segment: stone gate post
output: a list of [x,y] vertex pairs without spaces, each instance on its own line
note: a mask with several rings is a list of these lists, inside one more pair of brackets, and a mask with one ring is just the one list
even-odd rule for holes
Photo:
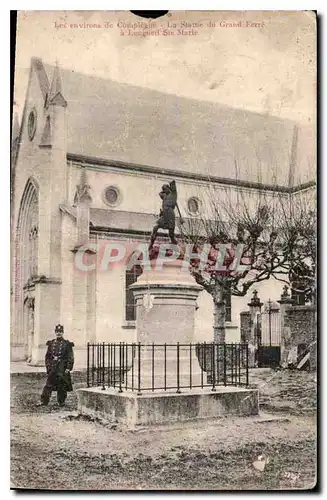
[[285,324],[285,315],[288,308],[294,304],[294,299],[291,298],[289,294],[289,289],[287,285],[284,285],[280,300],[277,301],[280,305],[280,309],[281,339],[281,367],[287,367],[287,361],[288,355],[292,345],[292,341],[291,328]]
[[248,304],[250,311],[250,326],[251,324],[250,332],[250,336],[248,340],[249,352],[249,367],[256,367],[257,363],[255,357],[256,352],[258,347],[258,338],[260,334],[261,322],[261,308],[263,304],[258,296],[258,291],[254,289],[252,298]]

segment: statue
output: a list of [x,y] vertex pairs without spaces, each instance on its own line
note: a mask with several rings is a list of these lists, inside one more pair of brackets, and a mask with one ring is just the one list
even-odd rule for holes
[[[172,244],[177,244],[177,241],[175,237],[175,214],[174,210],[176,206],[181,217],[180,211],[177,202],[177,194],[176,183],[177,182],[173,181],[168,184],[164,184],[161,191],[159,195],[162,200],[162,207],[160,211],[159,218],[154,226],[152,231],[151,238],[149,246],[149,250],[152,249],[157,236],[158,229],[168,229],[170,239]],[[181,220],[182,224],[184,222]]]

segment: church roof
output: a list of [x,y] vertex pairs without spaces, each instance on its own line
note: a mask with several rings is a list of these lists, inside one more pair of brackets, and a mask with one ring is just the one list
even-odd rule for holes
[[[239,109],[235,109],[211,102],[196,100],[79,73],[72,70],[61,69],[63,96],[68,104],[68,115],[67,152],[90,157],[151,166],[160,169],[202,174],[211,176],[287,186],[291,178],[290,167],[294,153],[294,122]],[[43,65],[50,81],[54,72],[54,66]],[[46,79],[39,68],[43,87]]]
[[[96,231],[107,230],[113,232],[130,232],[147,235],[151,232],[151,230],[155,223],[157,216],[151,214],[135,212],[93,208],[90,208],[90,228]],[[60,210],[70,216],[75,220],[77,216],[76,207],[64,204],[60,204]],[[179,225],[177,224],[176,229],[176,233],[179,234]]]

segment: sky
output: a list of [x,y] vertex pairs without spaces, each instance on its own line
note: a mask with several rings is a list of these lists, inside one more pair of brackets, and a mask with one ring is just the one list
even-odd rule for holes
[[[179,26],[181,22],[202,23],[202,27],[196,28],[197,34],[190,36],[139,36],[128,34],[128,28],[120,29],[118,23],[136,23],[143,20],[128,11],[38,11],[19,12],[17,29],[15,91],[16,110],[20,117],[23,109],[31,57],[40,57],[46,63],[54,64],[57,59],[61,67],[81,72],[188,97],[221,103],[230,106],[291,119],[302,124],[314,124],[316,100],[316,27],[314,14],[310,12],[269,12],[170,11],[171,15],[156,21],[156,28],[160,25],[169,30],[167,22]],[[95,28],[84,26],[83,22],[101,27]],[[242,25],[231,27],[232,23]],[[170,30],[176,32],[176,27]]]

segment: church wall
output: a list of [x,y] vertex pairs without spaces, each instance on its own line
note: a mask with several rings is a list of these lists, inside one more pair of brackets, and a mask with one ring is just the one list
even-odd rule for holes
[[[45,121],[44,101],[38,80],[34,70],[32,68],[24,110],[20,142],[20,146],[18,156],[16,168],[14,207],[17,223],[17,215],[19,210],[20,202],[27,180],[31,175],[37,181],[40,187],[49,177],[51,161],[51,155],[50,151],[39,147]],[[32,141],[28,138],[28,120],[31,109],[35,109],[37,117],[36,124],[36,130],[35,135]]]
[[129,326],[125,320],[125,269],[120,266],[116,266],[104,271],[99,271],[97,275],[96,290],[96,340],[110,342],[134,342],[134,337],[135,329],[127,327]]
[[[37,224],[38,229],[37,244],[38,253],[37,260],[37,277],[32,275],[35,282],[35,298],[34,346],[32,350],[31,364],[39,364],[44,352],[46,339],[53,334],[54,325],[60,321],[61,291],[61,213],[58,205],[65,200],[65,178],[66,174],[65,123],[65,108],[61,107],[44,108],[44,100],[37,77],[32,68],[27,94],[22,124],[19,153],[15,167],[15,185],[13,205],[13,228],[12,241],[15,250],[17,245],[26,246],[26,242],[16,241],[17,227],[22,197],[29,178],[36,185],[38,194],[38,211]],[[15,300],[15,294],[13,294],[13,302],[12,313],[15,318],[12,330],[13,344],[19,339],[26,335],[21,313],[23,296],[20,292],[19,300]],[[46,119],[49,112],[53,118],[51,132],[52,149],[48,147],[40,147]],[[36,114],[36,128],[34,136],[31,140],[28,134],[28,128],[29,114],[32,109]],[[21,291],[29,275],[24,277],[22,283],[18,283],[14,264],[13,280],[16,280],[16,285]]]
[[[92,208],[111,209],[122,211],[135,212],[153,214],[158,214],[161,206],[159,195],[162,184],[170,182],[174,178],[160,174],[155,175],[146,173],[115,171],[109,168],[105,171],[87,170],[87,176],[93,201]],[[217,197],[226,200],[226,207],[231,207],[234,211],[238,202],[242,206],[244,196],[252,209],[256,207],[259,199],[271,206],[278,203],[278,195],[268,192],[263,193],[252,189],[212,184],[208,177],[208,182],[201,181],[195,181],[191,179],[176,179],[178,192],[178,205],[184,217],[191,217],[187,207],[189,198],[194,197],[200,201],[200,216],[210,216],[210,207]],[[76,186],[79,181],[81,168],[69,162],[69,202],[73,203]],[[118,188],[121,194],[120,201],[111,207],[104,201],[104,190],[110,186],[114,186]]]
[[62,274],[61,297],[61,311],[60,318],[58,318],[58,323],[61,323],[64,327],[68,339],[72,341],[74,316],[73,303],[73,293],[74,271],[74,255],[72,251],[75,242],[76,230],[76,223],[69,217],[63,217],[62,226],[62,244],[61,257],[62,269],[61,276]]

